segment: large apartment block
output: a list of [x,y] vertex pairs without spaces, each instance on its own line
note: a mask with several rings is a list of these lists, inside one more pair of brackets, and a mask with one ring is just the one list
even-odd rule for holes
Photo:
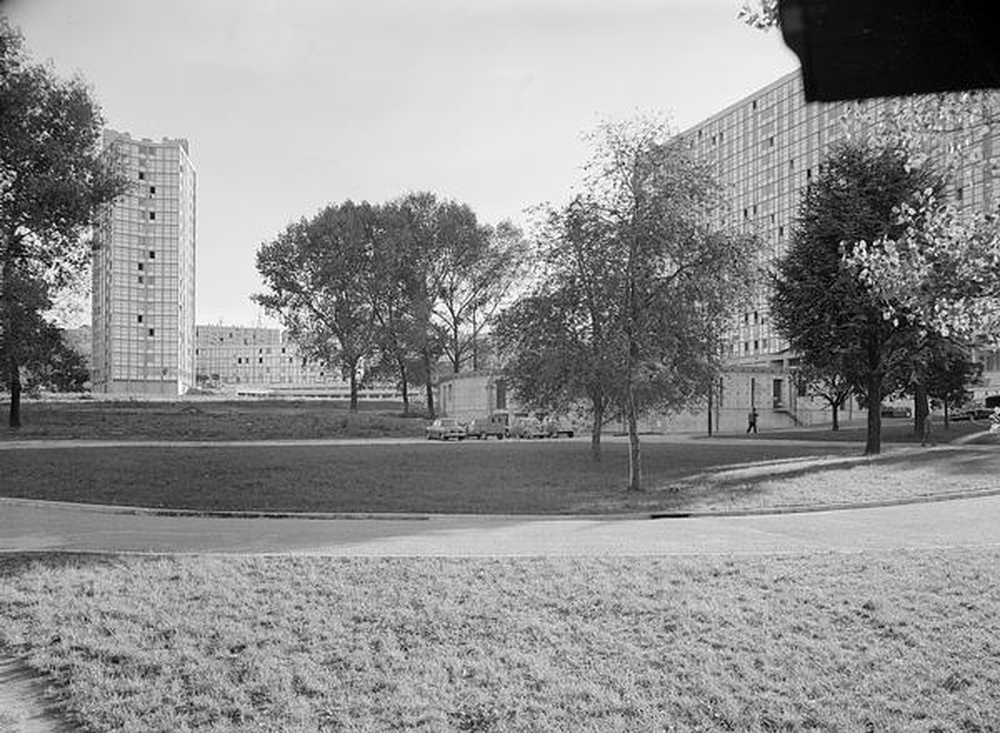
[[93,266],[92,319],[93,338],[92,375],[93,391],[125,395],[182,395],[195,384],[195,309],[196,173],[189,157],[188,142],[183,139],[133,139],[129,134],[108,130],[104,137],[106,153],[117,160],[132,183],[130,191],[115,201],[104,213],[96,230]]
[[[332,370],[303,356],[296,344],[289,337],[288,332],[277,328],[219,325],[197,325],[196,330],[196,378],[199,385],[228,392],[254,394],[281,394],[297,396],[319,396],[346,400],[350,395],[349,385],[338,370]],[[365,399],[391,400],[400,397],[391,385],[380,384],[361,389],[359,396]]]
[[[844,138],[856,118],[854,102],[805,103],[800,72],[796,70],[748,96],[682,133],[700,157],[711,162],[725,190],[727,205],[720,222],[758,235],[765,249],[765,257],[773,259],[782,254],[787,245],[803,192],[813,177],[819,175],[823,159],[833,143]],[[726,348],[729,364],[763,370],[760,382],[771,392],[772,385],[763,371],[773,370],[774,393],[765,397],[786,406],[794,396],[788,394],[791,384],[780,384],[782,371],[795,364],[795,357],[773,327],[768,312],[769,292],[762,288],[748,312],[742,313],[734,324]],[[1000,125],[981,125],[975,132],[975,143],[969,150],[961,170],[953,177],[951,194],[964,208],[996,213],[1000,186]],[[978,391],[992,394],[1000,391],[1000,364],[995,353],[982,353],[989,381]],[[891,101],[871,100],[862,104],[877,112],[888,110]],[[741,396],[743,405],[767,403],[747,394]]]

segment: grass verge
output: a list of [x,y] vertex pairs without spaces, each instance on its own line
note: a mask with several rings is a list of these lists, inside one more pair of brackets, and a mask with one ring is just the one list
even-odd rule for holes
[[221,401],[195,400],[159,401],[37,401],[27,400],[22,403],[22,427],[16,430],[0,429],[0,440],[52,439],[163,440],[236,440],[423,437],[425,424],[419,415],[405,419],[399,415],[399,407],[378,403],[365,403],[357,413],[351,413],[343,402],[320,400],[243,400]]
[[[3,451],[3,492],[4,496],[90,503],[216,511],[518,513],[627,512],[650,507],[677,509],[689,505],[688,493],[669,490],[686,476],[702,473],[724,462],[771,461],[809,455],[852,455],[853,446],[819,447],[811,451],[791,444],[722,446],[710,443],[649,443],[643,447],[643,470],[650,492],[636,496],[623,491],[627,476],[627,445],[622,441],[606,444],[601,464],[590,461],[588,443],[563,441],[439,443],[314,446],[198,447],[149,448],[145,447],[69,448]],[[745,498],[754,493],[741,486],[731,492]]]
[[993,548],[844,555],[661,559],[648,558],[499,560],[262,558],[194,559],[9,558],[0,563],[0,642],[56,681],[68,716],[93,731],[357,731],[388,730],[467,731],[859,730],[984,731],[1000,729],[1000,550]]

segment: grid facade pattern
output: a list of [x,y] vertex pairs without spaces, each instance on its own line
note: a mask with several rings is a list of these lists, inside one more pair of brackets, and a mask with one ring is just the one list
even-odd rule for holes
[[114,157],[132,183],[131,190],[115,201],[102,215],[96,231],[93,267],[92,325],[93,330],[92,377],[93,391],[117,394],[156,395],[181,395],[195,384],[194,318],[195,314],[195,232],[196,172],[188,156],[186,139],[136,140],[126,133],[107,130],[104,137],[106,154]]
[[[216,325],[198,325],[195,330],[197,379],[198,383],[210,388],[237,392],[247,390],[255,394],[261,392],[278,395],[315,396],[347,400],[350,396],[350,385],[338,370],[331,370],[306,358],[284,330],[276,328]],[[401,396],[391,384],[379,383],[359,389],[358,398],[370,400],[398,400]]]
[[[821,171],[821,164],[832,144],[846,136],[853,102],[805,103],[800,72],[796,70],[682,133],[700,158],[710,162],[725,191],[726,204],[717,223],[757,235],[764,248],[765,260],[772,261],[785,252],[804,189]],[[731,336],[724,346],[729,363],[786,367],[795,356],[788,353],[788,345],[775,330],[768,315],[769,292],[764,287],[756,293],[752,305],[732,323]],[[1000,126],[983,125],[965,163],[952,179],[951,194],[964,208],[996,213],[997,207],[995,192],[1000,191]],[[861,104],[872,107],[874,112],[887,111],[887,100],[871,100]]]
[[216,385],[346,385],[339,375],[309,361],[301,355],[295,343],[288,339],[287,333],[281,329],[215,325],[198,325],[195,330],[196,346],[196,360],[198,380]]

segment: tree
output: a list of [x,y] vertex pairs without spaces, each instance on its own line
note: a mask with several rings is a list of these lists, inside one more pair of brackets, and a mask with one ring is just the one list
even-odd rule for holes
[[411,261],[413,240],[408,234],[399,203],[393,202],[378,208],[380,222],[373,244],[373,275],[369,280],[369,297],[377,323],[376,344],[379,358],[373,365],[373,373],[379,376],[393,376],[402,394],[404,414],[408,415],[410,408],[409,386],[418,376],[420,370],[415,368],[421,356],[418,349],[420,341],[417,322],[413,314],[421,290]]
[[436,239],[432,255],[433,310],[435,325],[446,357],[451,365],[452,372],[457,374],[467,362],[472,362],[475,369],[478,365],[476,345],[483,331],[490,323],[518,275],[520,232],[508,221],[495,228],[479,225],[475,215],[467,205],[447,201],[438,203],[436,215]]
[[957,336],[968,340],[984,338],[995,343],[1000,340],[1000,222],[995,215],[961,211],[937,190],[930,188],[918,192],[913,201],[902,204],[894,209],[894,231],[876,238],[851,241],[846,261],[881,299],[885,318],[895,319],[901,311],[914,312],[930,328],[944,336]]
[[[547,230],[549,238],[539,243],[548,268],[536,293],[551,299],[548,305],[541,299],[535,307],[557,306],[565,323],[575,330],[577,343],[592,350],[585,367],[591,378],[610,381],[612,404],[624,414],[629,436],[629,490],[641,490],[641,456],[637,421],[646,412],[680,410],[702,401],[719,368],[719,340],[732,313],[749,292],[756,254],[754,240],[714,229],[709,224],[717,190],[710,174],[659,120],[641,119],[630,122],[603,125],[593,138],[594,152],[585,177],[584,190]],[[575,382],[581,388],[586,379]]]
[[494,334],[508,383],[521,402],[542,411],[563,415],[581,400],[587,404],[591,418],[591,455],[596,462],[601,460],[601,430],[610,407],[615,403],[618,391],[615,377],[618,357],[613,323],[617,294],[613,289],[602,287],[601,275],[607,272],[609,250],[604,247],[603,223],[578,198],[563,211],[549,211],[542,235],[543,251],[549,273],[532,292],[521,297],[500,316]]
[[839,430],[839,411],[847,401],[852,393],[852,385],[845,375],[847,370],[840,366],[825,364],[819,367],[812,365],[805,365],[797,370],[797,381],[803,386],[806,393],[810,396],[821,399],[830,407],[832,416],[832,424],[831,428],[834,432]]
[[0,371],[11,395],[9,427],[19,427],[22,374],[28,353],[36,354],[40,343],[52,343],[46,339],[29,343],[44,328],[41,314],[52,306],[52,296],[88,261],[90,250],[85,236],[101,208],[126,191],[127,183],[114,162],[99,152],[103,121],[83,79],[58,79],[49,67],[32,64],[24,51],[21,35],[0,17],[0,345]]
[[925,367],[924,378],[928,397],[941,403],[944,409],[944,428],[948,427],[950,410],[965,404],[973,397],[969,388],[982,382],[983,365],[972,359],[969,349],[962,344],[950,339],[940,339],[939,347],[934,350]]
[[376,318],[369,295],[376,220],[375,212],[369,204],[347,201],[342,204],[328,206],[311,219],[293,223],[275,239],[262,245],[257,254],[257,268],[270,292],[253,295],[253,299],[271,313],[279,317],[304,354],[332,369],[339,368],[350,384],[350,409],[356,412],[358,405],[358,389],[363,376],[361,371],[363,360],[372,355],[376,339]]
[[771,305],[776,327],[806,365],[821,369],[830,364],[838,365],[854,391],[862,396],[868,409],[866,454],[880,453],[881,403],[887,383],[898,376],[915,320],[902,310],[893,318],[886,318],[881,300],[844,259],[844,242],[875,241],[900,232],[894,212],[899,205],[911,202],[925,189],[940,187],[943,183],[927,168],[910,168],[905,150],[893,147],[877,147],[852,140],[834,145],[818,177],[805,192],[787,253],[777,263]]

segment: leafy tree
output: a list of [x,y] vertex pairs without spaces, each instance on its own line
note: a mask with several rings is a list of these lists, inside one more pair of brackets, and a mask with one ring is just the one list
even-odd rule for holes
[[88,260],[90,252],[85,236],[101,208],[126,190],[127,183],[112,160],[101,155],[100,149],[103,121],[83,79],[58,79],[49,67],[31,63],[24,50],[21,35],[0,17],[0,346],[0,373],[11,394],[9,426],[20,427],[20,401],[25,360],[49,339],[32,342],[44,328],[41,314],[52,306],[52,297]]
[[401,228],[400,245],[407,254],[407,260],[412,328],[409,333],[409,344],[418,355],[425,388],[425,397],[428,416],[433,418],[436,414],[433,390],[434,365],[443,350],[434,322],[436,271],[437,254],[441,248],[441,219],[447,216],[434,194],[427,192],[417,192],[408,194],[395,202],[399,213]]
[[923,424],[929,412],[931,400],[935,401],[944,406],[946,427],[950,409],[964,404],[973,396],[969,389],[981,380],[983,365],[974,361],[969,349],[964,342],[928,331],[918,333],[916,346],[911,353],[912,374],[906,391],[914,396],[914,434],[920,437],[923,433]]
[[787,254],[778,260],[771,305],[775,324],[805,365],[821,369],[830,364],[839,365],[853,390],[863,397],[868,410],[866,454],[880,453],[881,403],[886,387],[898,374],[916,322],[903,310],[894,317],[886,317],[881,300],[844,259],[844,243],[877,240],[898,235],[899,226],[893,212],[899,205],[911,202],[925,189],[939,187],[942,182],[928,169],[910,168],[905,150],[891,147],[880,148],[852,140],[835,145],[825,162],[821,173],[804,195]]
[[426,380],[428,413],[435,415],[432,379],[436,362],[442,356],[447,359],[453,372],[457,373],[469,362],[478,368],[480,341],[517,278],[520,256],[521,234],[515,227],[505,222],[495,228],[480,225],[470,206],[449,200],[440,200],[431,192],[410,193],[393,203],[397,247],[406,254],[402,276],[407,283],[409,308],[409,347],[419,355]]
[[611,406],[616,403],[619,388],[616,379],[617,358],[613,319],[618,293],[602,286],[601,275],[607,272],[609,250],[602,246],[602,224],[578,198],[563,211],[550,211],[542,235],[549,273],[533,292],[520,298],[500,316],[493,334],[504,365],[505,378],[520,401],[541,411],[563,414],[581,400],[587,403],[592,420],[591,452],[595,462],[601,459],[601,429]]
[[846,370],[831,364],[825,364],[819,367],[812,365],[805,365],[797,370],[797,381],[804,387],[805,393],[812,397],[821,399],[830,407],[832,416],[832,424],[831,428],[834,432],[839,430],[839,411],[851,396],[852,392],[852,385],[845,375]]
[[860,278],[881,297],[886,318],[895,318],[902,311],[915,313],[930,328],[944,336],[956,336],[967,340],[985,338],[995,342],[1000,341],[1000,222],[995,215],[978,212],[962,212],[936,189],[928,188],[894,210],[895,230],[874,239],[854,240],[849,250],[847,262],[857,271]]
[[[657,120],[640,119],[633,122],[603,125],[593,139],[595,146],[582,193],[547,229],[549,237],[540,243],[547,268],[536,296],[545,297],[532,307],[555,307],[574,338],[557,337],[590,349],[584,379],[576,381],[579,399],[588,396],[581,387],[610,380],[612,404],[624,414],[629,436],[629,490],[641,490],[641,457],[637,420],[646,412],[683,409],[702,400],[719,369],[718,343],[729,317],[748,292],[755,259],[754,241],[713,229],[708,225],[717,190],[708,170]],[[595,404],[595,431],[599,414]]]
[[377,323],[376,344],[379,358],[373,365],[373,374],[379,377],[394,378],[402,394],[404,414],[410,414],[410,384],[424,382],[419,365],[420,355],[418,348],[420,338],[414,312],[420,291],[415,270],[411,265],[413,239],[408,234],[399,204],[394,202],[379,207],[378,214],[380,221],[373,244],[373,275],[369,280],[369,297]]
[[42,391],[55,392],[84,392],[91,377],[85,357],[66,342],[63,331],[51,322],[46,322],[39,335],[38,347],[35,352],[36,358],[26,364],[25,390],[31,395]]
[[311,219],[293,223],[275,239],[262,245],[257,254],[257,268],[270,292],[253,295],[253,299],[271,313],[278,316],[304,354],[332,369],[339,368],[350,384],[350,409],[356,412],[358,405],[358,389],[362,380],[363,361],[373,353],[376,339],[376,317],[369,297],[376,218],[374,209],[368,204],[347,201],[342,204],[328,206]]

